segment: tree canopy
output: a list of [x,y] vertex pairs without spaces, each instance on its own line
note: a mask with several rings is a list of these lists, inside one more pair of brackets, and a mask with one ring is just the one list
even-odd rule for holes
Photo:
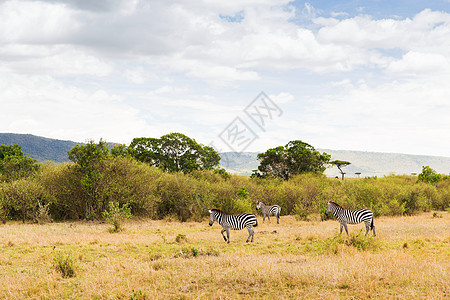
[[220,156],[212,147],[204,146],[198,143],[193,139],[181,133],[171,133],[157,138],[135,138],[129,146],[134,157],[138,160],[159,167],[165,171],[172,172],[182,171],[186,173],[196,170],[200,170],[211,169],[219,165]]
[[25,156],[20,146],[16,144],[14,145],[0,145],[0,179],[3,179],[7,181],[14,180],[21,178],[26,177],[32,174],[39,169],[39,164],[38,166],[37,161],[29,157]]
[[351,163],[347,161],[337,160],[333,160],[335,161],[331,161],[330,164],[336,166],[340,172],[342,176],[342,180],[344,180],[344,176],[345,172],[343,172],[342,168],[347,166],[351,164]]
[[298,174],[311,172],[316,173],[323,173],[325,166],[330,161],[330,156],[326,153],[321,153],[309,144],[299,140],[294,140],[283,146],[279,146],[275,148],[268,149],[265,153],[258,153],[257,157],[261,164],[258,167],[258,171],[255,175],[264,177],[269,176],[278,177],[287,180],[292,176]]
[[436,183],[440,181],[442,178],[441,174],[438,173],[434,170],[428,166],[422,166],[422,171],[418,176],[418,181],[428,182],[432,183]]

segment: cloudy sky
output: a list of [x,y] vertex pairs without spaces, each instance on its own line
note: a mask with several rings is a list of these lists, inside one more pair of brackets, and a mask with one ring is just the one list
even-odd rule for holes
[[450,1],[392,0],[300,1],[276,0],[174,1],[168,0],[50,0],[34,1],[0,0],[0,132],[27,133],[53,138],[83,142],[91,139],[128,144],[135,137],[157,137],[172,132],[181,132],[206,145],[213,145],[218,151],[261,151],[299,139],[319,148],[450,156]]

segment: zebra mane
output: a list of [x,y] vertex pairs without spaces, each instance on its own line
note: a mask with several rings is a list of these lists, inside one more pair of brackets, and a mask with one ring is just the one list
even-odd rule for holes
[[217,209],[212,209],[209,211],[213,212],[216,212],[223,213],[221,210]]
[[338,207],[343,208],[341,206],[333,201],[329,201],[329,202]]

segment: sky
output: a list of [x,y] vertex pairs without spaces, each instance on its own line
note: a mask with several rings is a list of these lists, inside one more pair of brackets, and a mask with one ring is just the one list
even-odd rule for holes
[[220,152],[263,151],[300,139],[319,149],[374,151],[450,157],[450,1],[388,0],[303,1],[269,0],[188,1],[154,0],[52,0],[32,1],[0,0],[0,132],[32,134],[51,138],[81,142],[92,140],[129,144],[135,137],[158,137],[173,132],[180,132]]

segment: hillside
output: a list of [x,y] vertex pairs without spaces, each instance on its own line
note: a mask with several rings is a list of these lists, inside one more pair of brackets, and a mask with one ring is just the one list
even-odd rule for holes
[[42,162],[49,161],[53,161],[57,163],[65,162],[69,161],[67,152],[74,147],[77,143],[70,141],[60,140],[41,137],[29,134],[0,133],[0,144],[10,145],[17,144],[21,146],[23,151],[26,155]]
[[[380,176],[392,174],[403,174],[420,173],[423,166],[428,165],[439,173],[446,174],[450,174],[450,157],[444,157],[388,153],[366,152],[360,151],[318,149],[319,151],[329,153],[333,160],[345,160],[353,163],[344,169],[348,177],[357,177],[354,172],[361,172],[361,177],[370,176]],[[72,141],[60,140],[47,138],[26,134],[0,133],[0,144],[17,144],[21,146],[25,154],[40,161],[53,161],[57,163],[68,161],[68,157],[67,152],[74,147],[77,143]],[[245,175],[249,175],[259,166],[256,157],[258,152],[244,152],[242,153],[232,152],[221,153],[221,166],[230,172]],[[335,168],[328,168],[325,172],[327,176],[338,176],[340,172]]]
[[[450,174],[450,157],[445,157],[401,154],[340,150],[318,149],[321,152],[325,152],[331,155],[332,160],[343,160],[350,161],[352,164],[343,169],[347,177],[357,177],[356,172],[361,172],[361,177],[372,176],[382,176],[391,174],[395,174],[399,175],[403,174],[420,173],[423,166],[427,165],[438,172],[444,174]],[[240,174],[250,175],[259,165],[256,158],[258,153],[254,152],[237,153],[236,152],[221,153],[221,166],[230,172]],[[328,176],[340,176],[338,169],[334,167],[326,169],[325,174]]]

